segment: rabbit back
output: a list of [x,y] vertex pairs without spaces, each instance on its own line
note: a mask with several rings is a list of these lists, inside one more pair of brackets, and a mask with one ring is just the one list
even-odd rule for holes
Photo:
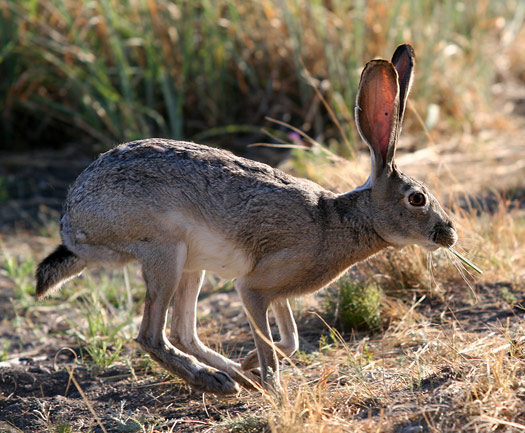
[[[303,242],[308,245],[319,241],[318,225],[323,217],[318,203],[322,197],[335,195],[309,180],[294,177],[267,165],[238,157],[226,151],[192,143],[161,139],[149,139],[123,144],[104,154],[87,168],[71,187],[66,201],[63,222],[63,238],[71,244],[123,245],[135,242],[150,242],[154,240],[184,240],[192,250],[187,266],[189,270],[206,262],[207,268],[227,277],[244,274],[258,257]],[[215,265],[213,257],[221,257],[220,263]]]

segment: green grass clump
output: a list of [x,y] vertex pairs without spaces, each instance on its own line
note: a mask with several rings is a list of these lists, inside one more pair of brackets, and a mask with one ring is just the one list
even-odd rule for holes
[[73,334],[79,342],[80,349],[89,356],[83,361],[99,370],[109,367],[116,362],[124,360],[123,353],[136,334],[137,330],[133,324],[133,319],[137,314],[142,302],[134,303],[132,299],[134,295],[130,292],[131,288],[124,276],[127,270],[101,274],[96,276],[88,273],[84,279],[74,284],[85,286],[81,291],[82,295],[75,298],[71,301],[72,307],[76,312],[72,319],[71,328]]
[[0,266],[6,276],[13,281],[14,301],[15,310],[21,312],[34,304],[33,294],[34,292],[33,273],[36,266],[35,260],[33,256],[20,257],[10,253],[4,247],[3,255],[3,259],[0,263]]
[[6,361],[8,358],[9,348],[11,344],[11,342],[9,341],[3,341],[2,343],[2,347],[0,353],[0,362]]
[[336,309],[337,319],[344,330],[356,329],[361,330],[378,330],[381,326],[382,322],[381,311],[381,303],[383,299],[383,291],[374,283],[369,283],[365,285],[348,277],[343,277],[337,284],[339,288],[339,297]]

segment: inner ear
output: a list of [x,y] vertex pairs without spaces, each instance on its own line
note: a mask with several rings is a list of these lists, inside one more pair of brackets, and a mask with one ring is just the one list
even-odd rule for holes
[[358,91],[356,117],[357,125],[362,136],[372,149],[375,155],[380,155],[382,159],[382,166],[386,165],[389,148],[395,146],[396,133],[398,122],[399,98],[399,92],[397,72],[389,61],[382,60],[373,60],[367,64],[362,74],[360,86]]

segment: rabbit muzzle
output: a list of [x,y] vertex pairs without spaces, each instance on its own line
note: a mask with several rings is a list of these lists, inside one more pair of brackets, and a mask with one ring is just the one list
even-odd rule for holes
[[431,234],[431,239],[434,244],[438,247],[444,247],[449,248],[455,245],[458,239],[458,236],[453,223],[450,221],[446,222],[440,222],[436,223],[433,230]]

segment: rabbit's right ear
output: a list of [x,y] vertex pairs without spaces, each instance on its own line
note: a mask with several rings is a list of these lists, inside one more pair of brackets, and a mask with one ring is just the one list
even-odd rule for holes
[[415,63],[415,54],[411,45],[407,44],[397,46],[392,58],[392,62],[397,70],[400,90],[400,99],[399,122],[402,123],[404,111],[405,109],[408,96],[413,80],[414,67]]
[[356,125],[361,136],[371,149],[372,161],[372,180],[379,176],[386,168],[391,166],[394,156],[400,121],[399,111],[400,107],[399,93],[398,74],[393,64],[385,60],[371,60],[365,67],[362,73],[358,91],[355,112]]

